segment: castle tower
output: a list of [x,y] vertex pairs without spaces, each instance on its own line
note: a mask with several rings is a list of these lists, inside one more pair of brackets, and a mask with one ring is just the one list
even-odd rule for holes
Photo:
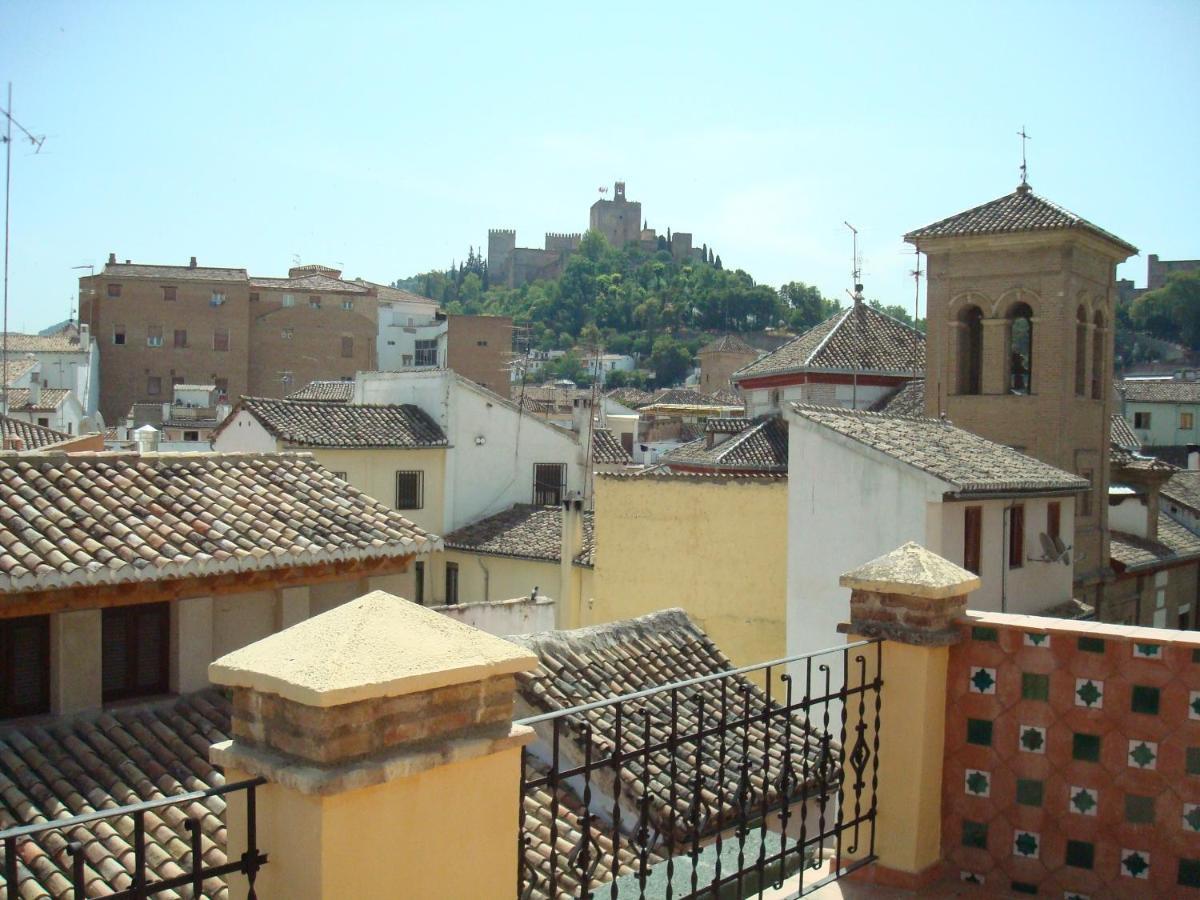
[[[1098,599],[1099,585],[1109,571],[1107,505],[1116,265],[1137,252],[1136,248],[1101,228],[1041,198],[1024,182],[1011,194],[906,234],[904,239],[926,254],[928,279],[925,411],[930,416],[945,414],[954,424],[1089,479],[1093,489],[1075,499],[1074,563],[1078,595]],[[1025,531],[1046,531],[1048,524],[1030,522]]]
[[632,202],[626,199],[625,182],[619,181],[614,184],[614,195],[612,200],[600,199],[591,206],[589,220],[589,229],[603,234],[613,248],[622,248],[629,242],[637,242],[641,235],[642,212],[640,202]]
[[512,286],[511,262],[515,247],[515,230],[505,229],[489,229],[488,236],[488,269],[491,283]]

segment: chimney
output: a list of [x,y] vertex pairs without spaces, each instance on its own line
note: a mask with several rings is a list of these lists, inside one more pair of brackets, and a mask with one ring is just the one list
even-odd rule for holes
[[90,325],[86,323],[81,323],[79,327],[79,341],[81,346],[85,348],[90,347]]
[[25,449],[23,440],[20,436],[13,434],[4,436],[2,449],[13,451],[21,451]]
[[582,437],[586,435],[591,415],[591,403],[589,397],[577,397],[573,399],[572,422],[572,426],[575,432]]
[[147,424],[137,428],[134,432],[134,438],[139,454],[151,453],[157,451],[159,446],[159,432],[151,425]]
[[190,256],[189,268],[193,269],[197,268],[197,260],[196,256]]
[[131,264],[131,260],[127,258],[124,262],[126,266]]
[[41,383],[39,375],[35,373],[29,382],[28,391],[29,406],[32,408],[36,407],[40,403]]
[[1190,444],[1187,447],[1187,469],[1193,471],[1200,470],[1200,445]]
[[560,554],[560,581],[558,597],[559,606],[556,624],[559,628],[575,627],[579,624],[580,612],[578,608],[579,599],[575,586],[574,560],[583,549],[583,500],[577,496],[569,496],[561,502],[563,509]]
[[110,252],[108,259],[108,265],[115,265],[117,260],[116,261],[116,257],[115,252]]

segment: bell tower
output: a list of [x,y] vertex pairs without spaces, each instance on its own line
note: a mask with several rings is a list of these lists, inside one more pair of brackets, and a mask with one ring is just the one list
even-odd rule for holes
[[[928,279],[925,411],[928,416],[944,415],[959,426],[1090,480],[1091,490],[1075,498],[1074,567],[1079,595],[1092,597],[1108,573],[1108,469],[1117,264],[1138,252],[1135,247],[1084,219],[1034,194],[1024,179],[1013,193],[908,233],[904,239],[926,254]],[[1044,531],[1044,523],[1029,523],[1028,527]]]

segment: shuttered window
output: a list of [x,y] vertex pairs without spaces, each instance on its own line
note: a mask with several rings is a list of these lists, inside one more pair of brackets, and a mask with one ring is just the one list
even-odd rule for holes
[[419,561],[414,564],[415,574],[415,602],[419,605],[424,605],[425,583],[425,566],[424,562]]
[[970,506],[965,509],[963,565],[965,569],[977,575],[981,573],[981,541],[982,519],[982,507],[976,506]]
[[50,672],[49,649],[49,616],[31,616],[0,621],[0,672],[3,680],[0,686],[0,717],[8,718],[49,712]]
[[445,573],[445,603],[448,605],[456,605],[458,601],[459,573],[459,567],[457,563],[447,561]]
[[421,509],[423,505],[423,471],[396,471],[396,508],[402,510]]
[[1009,568],[1019,568],[1023,566],[1024,556],[1024,506],[1016,505],[1010,509],[1009,530]]
[[1047,521],[1047,533],[1050,538],[1057,543],[1060,538],[1061,528],[1061,506],[1060,502],[1054,501],[1048,504]]
[[104,701],[164,693],[169,690],[169,603],[156,603],[105,609],[103,615],[102,697]]
[[552,505],[556,506],[561,503],[566,485],[566,465],[555,463],[540,463],[534,465],[534,479],[533,504],[547,506]]

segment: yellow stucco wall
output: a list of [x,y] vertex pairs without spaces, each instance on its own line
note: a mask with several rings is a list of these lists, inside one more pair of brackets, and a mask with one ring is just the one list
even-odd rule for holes
[[446,451],[442,449],[397,450],[393,449],[330,449],[304,448],[313,453],[317,462],[334,472],[345,472],[348,482],[391,508],[395,508],[396,496],[395,475],[397,471],[424,471],[423,509],[401,511],[403,515],[425,530],[440,535],[444,532],[444,476]]
[[738,666],[783,657],[786,645],[787,480],[773,478],[597,477],[595,483],[595,522],[596,556],[592,585],[584,585],[580,625],[597,624],[640,615],[668,607],[681,607]]
[[540,596],[549,597],[557,601],[556,620],[558,628],[569,629],[588,623],[581,620],[581,605],[585,608],[590,597],[594,596],[593,569],[572,565],[569,584],[564,591],[562,583],[562,570],[558,561],[531,560],[447,550],[434,553],[428,559],[426,567],[426,605],[445,604],[445,566],[448,561],[459,565],[459,603],[506,600],[529,595],[536,585]]
[[[309,796],[274,783],[258,789],[258,844],[270,857],[255,883],[258,897],[294,900],[347,900],[372,897],[402,897],[408,900],[445,900],[449,898],[508,899],[515,891],[520,748],[514,748],[361,789],[326,797]],[[240,853],[245,846],[245,793],[230,794],[226,817],[230,851]],[[246,883],[242,876],[230,875],[230,896],[245,896]],[[246,777],[245,773],[230,769],[226,774],[230,782]]]

